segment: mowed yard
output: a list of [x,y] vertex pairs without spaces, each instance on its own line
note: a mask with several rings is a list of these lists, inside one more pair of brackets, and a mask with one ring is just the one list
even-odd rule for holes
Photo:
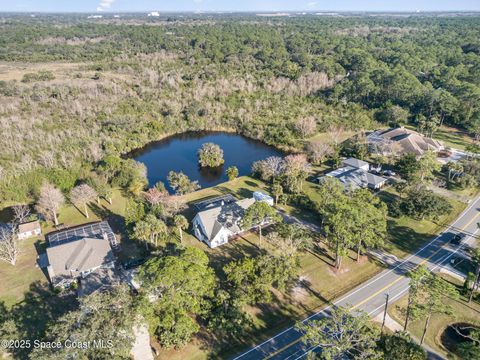
[[[283,329],[319,310],[338,297],[370,278],[383,269],[381,265],[375,262],[364,259],[359,263],[355,260],[356,256],[352,251],[343,264],[343,269],[337,274],[333,269],[334,260],[323,245],[316,247],[312,250],[302,252],[300,258],[299,282],[288,292],[280,292],[273,289],[274,301],[270,304],[262,304],[247,309],[253,320],[253,328],[241,339],[219,346],[220,339],[212,339],[210,334],[206,331],[202,331],[190,345],[178,350],[162,351],[157,359],[193,359],[224,358],[229,357],[273,335]],[[207,253],[218,277],[222,277],[222,269],[228,262],[247,257],[251,257],[273,252],[272,246],[264,239],[261,243],[257,234],[251,232],[215,249],[211,249],[188,232],[183,238],[186,245],[198,247]],[[231,194],[239,198],[251,197],[254,191],[258,190],[268,193],[269,189],[268,185],[254,178],[244,176],[233,181],[210,188],[201,190],[184,196],[184,200],[191,204],[199,200],[220,195]],[[281,206],[284,211],[290,214],[301,214],[303,218],[311,218],[310,214],[288,206]],[[193,209],[185,213],[190,220],[194,216]]]
[[[46,276],[36,264],[37,258],[39,254],[45,252],[45,241],[44,236],[28,239],[21,241],[19,247],[20,251],[16,265],[13,266],[5,262],[0,262],[0,302],[4,302],[5,306],[10,307],[22,301],[28,294],[31,290],[32,284],[36,286],[40,286],[48,292],[48,281]],[[89,209],[89,218],[87,219],[82,212],[72,205],[65,205],[59,212],[59,223],[69,227],[91,222],[107,219],[112,227],[117,236],[122,242],[122,251],[133,256],[137,247],[128,241],[123,234],[123,216],[125,209],[126,198],[122,194],[120,190],[115,190],[112,205],[102,199],[100,204],[92,203]],[[55,230],[52,225],[43,223],[42,233],[45,234]],[[1,221],[7,221],[10,219],[5,218]]]
[[[273,302],[269,304],[261,304],[247,309],[252,318],[254,326],[241,339],[237,339],[219,347],[219,339],[213,339],[207,331],[202,331],[190,345],[178,350],[162,351],[159,355],[158,360],[167,358],[172,360],[193,359],[228,358],[272,336],[286,327],[293,325],[296,321],[306,318],[311,314],[320,310],[332,301],[373,276],[384,268],[376,262],[368,261],[356,262],[353,251],[345,261],[342,269],[338,274],[333,271],[333,259],[326,253],[324,248],[316,248],[315,250],[301,253],[300,260],[299,282],[288,292],[273,291]],[[271,246],[264,240],[260,243],[258,235],[254,233],[249,233],[215,249],[211,249],[190,235],[183,238],[187,245],[198,247],[206,252],[218,276],[222,277],[222,269],[228,262],[247,257],[252,257],[274,251]]]
[[[478,299],[468,303],[467,297],[463,295],[457,300],[449,298],[445,298],[445,303],[451,306],[453,310],[453,315],[434,314],[430,322],[429,328],[426,335],[425,343],[433,349],[446,356],[454,356],[442,345],[441,337],[444,331],[450,324],[457,323],[468,323],[473,325],[480,326],[480,304]],[[392,305],[389,311],[391,317],[403,325],[405,320],[405,312],[407,300],[407,295]],[[420,318],[410,322],[408,329],[417,340],[421,338],[423,331],[425,322],[425,318]],[[459,280],[453,278],[447,275],[442,275],[442,277],[456,286],[460,292],[462,284]]]
[[[309,315],[371,277],[383,269],[381,265],[370,260],[357,263],[353,252],[345,261],[342,271],[338,273],[333,272],[333,259],[324,246],[320,245],[310,251],[301,253],[299,276],[301,280],[289,293],[282,293],[274,290],[274,300],[272,304],[263,304],[247,309],[252,316],[254,327],[240,340],[220,346],[222,339],[213,339],[211,333],[203,330],[192,343],[179,350],[162,351],[159,358],[184,359],[226,358],[273,335],[282,329]],[[55,303],[57,297],[49,291],[45,275],[35,265],[38,253],[43,251],[44,243],[42,238],[27,240],[21,244],[21,253],[16,267],[0,262],[0,301],[9,307],[29,301],[35,296],[41,300],[48,297]],[[102,200],[101,204],[90,204],[90,218],[86,219],[82,212],[73,206],[65,206],[60,212],[59,221],[68,227],[102,219],[108,219],[114,230],[121,238],[125,257],[135,257],[144,249],[123,236],[123,217],[126,201],[120,190],[116,190],[114,196],[112,205]],[[407,218],[389,219],[390,239],[387,245],[391,251],[397,255],[405,254],[407,250],[417,248],[430,238],[461,211],[463,204],[459,203],[452,214],[438,222],[418,222]],[[185,244],[201,248],[207,253],[216,272],[221,277],[223,267],[230,261],[247,256],[253,256],[273,250],[265,240],[260,243],[257,234],[249,233],[217,249],[210,249],[187,232],[184,237]],[[244,176],[233,181],[185,195],[184,200],[190,205],[198,200],[225,194],[232,194],[238,198],[251,197],[254,191],[259,190],[269,194],[269,186],[261,181],[248,176]],[[296,207],[280,205],[285,212],[314,223],[317,219],[315,214]],[[318,185],[310,182],[304,182],[304,189],[308,196],[315,201],[318,196]],[[409,229],[411,237],[392,231],[400,227]],[[190,206],[185,214],[190,221],[194,215],[194,210]],[[43,229],[45,234],[53,230],[52,226]],[[45,291],[37,291],[40,284]],[[43,317],[38,317],[39,323]]]
[[[387,217],[387,224],[388,230],[387,241],[385,245],[385,250],[395,255],[399,258],[402,258],[418,249],[436,236],[459,216],[468,204],[448,198],[448,200],[452,207],[452,211],[445,215],[440,216],[438,220],[429,220],[427,219],[419,220],[406,216],[401,216],[397,218]],[[378,194],[384,201],[388,203],[394,200],[399,195],[392,187],[388,187]]]

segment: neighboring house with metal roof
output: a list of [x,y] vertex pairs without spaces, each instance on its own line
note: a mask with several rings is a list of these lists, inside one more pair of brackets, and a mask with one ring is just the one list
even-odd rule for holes
[[29,222],[18,225],[18,238],[21,240],[26,239],[32,237],[41,235],[42,232],[40,224],[38,220],[37,220]]
[[[246,209],[257,201],[263,201],[269,204],[274,200],[267,195],[257,191],[255,197],[235,201],[233,197],[226,198],[222,197],[211,199],[207,202],[210,204],[216,204],[215,208],[209,206],[204,210],[199,211],[192,221],[195,236],[201,241],[205,242],[209,247],[214,248],[226,243],[233,237],[249,229],[242,228],[242,220]],[[203,208],[196,205],[197,208]]]
[[440,141],[430,138],[424,136],[415,131],[402,127],[383,130],[378,130],[373,132],[366,137],[371,151],[385,155],[395,155],[399,156],[411,153],[415,154],[417,156],[421,156],[424,152],[429,151],[438,152],[444,149],[443,145]]
[[[49,278],[53,286],[60,286],[65,287],[69,285],[78,278],[84,278],[88,275],[97,271],[100,275],[104,269],[109,269],[113,268],[115,259],[112,248],[116,243],[115,236],[107,222],[88,224],[74,228],[55,232],[46,236],[48,246],[46,250],[46,261],[43,262],[46,267]],[[98,281],[99,285],[103,285],[102,281]]]
[[[344,166],[326,174],[325,177],[333,177],[339,180],[344,186],[347,189],[369,188],[375,190],[379,189],[385,185],[388,179],[373,174],[367,171],[370,167],[369,163],[355,158],[350,158],[343,162]],[[323,176],[317,179],[320,183],[324,178]]]

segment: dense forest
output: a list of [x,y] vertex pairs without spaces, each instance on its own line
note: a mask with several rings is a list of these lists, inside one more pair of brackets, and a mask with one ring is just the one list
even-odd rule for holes
[[313,16],[268,18],[249,15],[224,15],[167,16],[156,19],[139,19],[133,16],[87,20],[85,15],[44,15],[35,17],[4,15],[0,19],[0,60],[2,65],[33,63],[30,70],[17,79],[6,76],[0,83],[0,200],[22,201],[36,194],[45,177],[65,191],[69,190],[84,171],[108,155],[119,155],[172,133],[201,129],[218,129],[234,131],[292,151],[300,147],[302,135],[296,124],[303,119],[314,117],[319,133],[335,125],[354,130],[372,129],[379,125],[411,123],[429,130],[443,123],[463,128],[474,135],[480,135],[480,17],[325,17]]

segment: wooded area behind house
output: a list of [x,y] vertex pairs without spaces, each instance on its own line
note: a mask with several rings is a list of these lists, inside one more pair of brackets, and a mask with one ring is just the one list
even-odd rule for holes
[[[85,15],[41,15],[34,17],[2,14],[0,21],[0,92],[0,200],[23,201],[38,193],[43,178],[47,178],[65,191],[69,191],[86,170],[105,156],[122,154],[173,133],[203,129],[229,129],[289,150],[303,147],[303,138],[339,125],[352,130],[371,129],[379,125],[413,124],[428,134],[442,123],[458,127],[478,137],[480,129],[480,18],[473,16],[441,17],[434,16],[324,17],[315,16],[268,18],[249,15],[207,15],[164,16],[154,19],[139,19],[133,16],[87,20]],[[315,119],[316,127],[306,135],[305,130],[311,118]]]

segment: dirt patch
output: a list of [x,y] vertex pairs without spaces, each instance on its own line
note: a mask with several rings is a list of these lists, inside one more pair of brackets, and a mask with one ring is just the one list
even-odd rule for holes
[[333,267],[329,267],[327,270],[328,274],[332,276],[336,277],[340,275],[344,274],[350,271],[350,269],[346,267],[343,267],[339,269],[339,270]]
[[309,293],[304,285],[310,283],[310,282],[307,276],[300,276],[296,284],[292,289],[291,291],[291,295],[293,299],[296,303],[306,303],[309,298]]

